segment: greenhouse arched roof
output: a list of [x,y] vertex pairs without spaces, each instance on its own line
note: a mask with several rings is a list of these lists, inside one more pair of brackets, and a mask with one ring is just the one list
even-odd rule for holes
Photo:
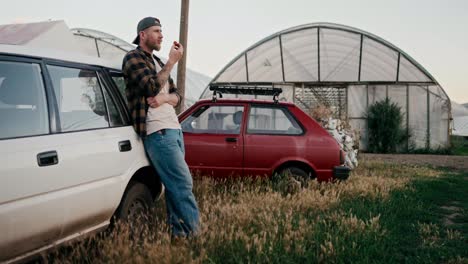
[[84,37],[88,37],[93,39],[97,39],[106,43],[110,44],[119,48],[126,52],[134,48],[134,46],[133,46],[127,42],[113,35],[100,31],[92,29],[84,28],[74,28],[70,30],[70,31],[76,35],[79,35]]
[[[89,55],[104,58],[110,61],[117,68],[121,68],[122,61],[125,54],[129,51],[134,49],[135,45],[129,43],[113,35],[93,29],[83,28],[74,28],[70,30],[75,36],[75,42],[80,44],[85,53]],[[211,79],[212,78],[188,68],[186,70],[186,87],[189,88],[185,90],[185,102],[187,107],[195,103]],[[175,80],[177,80],[177,70],[175,67],[171,73],[171,77]],[[164,62],[167,59],[160,57]]]
[[283,30],[261,40],[248,48],[228,63],[215,77],[211,83],[293,83],[297,82],[304,83],[412,83],[439,85],[434,77],[418,63],[402,50],[389,42],[375,35],[356,28],[338,24],[328,23],[312,23]]

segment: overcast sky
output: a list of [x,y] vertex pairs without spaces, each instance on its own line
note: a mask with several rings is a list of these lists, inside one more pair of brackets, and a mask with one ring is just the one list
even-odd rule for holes
[[[468,1],[464,0],[394,0],[390,1],[378,0],[289,0],[285,1],[261,0],[191,0],[190,4],[187,64],[191,69],[213,77],[234,57],[259,40],[281,30],[298,25],[316,22],[329,22],[342,24],[358,28],[380,36],[403,50],[429,71],[438,81],[454,101],[461,103],[468,102]],[[75,1],[53,0],[16,0],[3,2],[0,11],[0,25],[19,22],[36,22],[48,20],[64,20],[70,28],[81,27],[101,30],[131,42],[136,34],[136,26],[139,20],[146,16],[154,16],[161,19],[165,41],[160,55],[166,58],[171,41],[179,39],[180,0],[153,1],[149,0],[130,1],[110,0],[85,0]]]

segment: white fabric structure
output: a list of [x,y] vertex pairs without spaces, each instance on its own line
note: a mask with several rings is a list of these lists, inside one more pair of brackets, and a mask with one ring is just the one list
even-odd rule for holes
[[462,116],[468,116],[468,106],[465,106],[461,104],[455,103],[457,102],[452,101],[452,106],[451,111],[452,109],[452,115],[453,117]]
[[38,48],[55,49],[63,51],[78,52],[82,52],[81,46],[74,42],[74,38],[66,24],[62,21],[47,21],[49,22],[44,22],[20,24],[16,24],[0,25],[0,44],[19,45],[34,48]]
[[[135,46],[119,38],[109,34],[95,30],[89,29],[78,28],[70,30],[64,21],[48,21],[44,22],[19,24],[0,25],[0,44],[17,45],[28,47],[32,49],[45,49],[71,53],[84,54],[89,56],[98,57],[107,61],[114,68],[120,70],[122,65],[123,56],[130,50],[135,48]],[[187,68],[186,76],[185,107],[191,106],[198,98],[211,79],[211,78]],[[177,78],[177,68],[170,73],[175,81]]]
[[458,116],[453,118],[453,125],[454,123],[453,131],[453,135],[460,136],[468,137],[468,116]]
[[103,58],[113,62],[117,67],[117,65],[121,68],[123,57],[129,50],[134,49],[134,46],[112,35],[102,32],[96,30],[80,28],[69,29],[73,34],[74,40],[82,49],[87,55],[92,56]]
[[[373,34],[354,28],[342,25],[327,23],[314,23],[295,27],[278,32],[260,41],[248,48],[229,63],[216,75],[210,85],[222,85],[283,87],[283,91],[291,89],[292,98],[285,96],[285,98],[292,101],[307,111],[321,104],[333,109],[335,118],[347,119],[353,128],[360,131],[360,149],[367,150],[367,121],[365,115],[367,108],[374,102],[388,98],[399,105],[404,115],[404,126],[412,136],[406,147],[427,148],[444,148],[449,146],[451,107],[449,97],[435,79],[419,64],[407,54],[392,44]],[[206,98],[211,96],[208,85],[201,97]]]
[[452,106],[453,126],[453,130],[452,134],[457,136],[461,136],[468,137],[468,104],[464,104],[462,105],[455,102],[452,102]]
[[[84,47],[87,54],[104,58],[112,61],[119,65],[120,69],[123,57],[127,52],[135,48],[135,46],[125,41],[107,33],[101,32],[96,30],[81,28],[75,28],[70,30],[74,33],[75,41]],[[197,101],[203,90],[207,85],[211,79],[211,78],[187,68],[186,76],[185,101],[185,108],[189,107]],[[171,76],[176,82],[177,78],[177,70],[175,67],[171,73]],[[160,58],[164,61],[166,59]]]

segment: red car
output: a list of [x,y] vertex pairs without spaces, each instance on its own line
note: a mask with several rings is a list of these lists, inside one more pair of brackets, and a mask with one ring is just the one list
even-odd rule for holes
[[277,102],[278,89],[268,92],[263,91],[262,95],[269,94],[275,94],[274,100],[268,101],[237,99],[216,99],[216,89],[212,100],[201,100],[182,113],[179,117],[184,135],[186,154],[186,160],[192,172],[196,174],[220,177],[269,176],[274,174],[289,171],[293,176],[305,179],[316,178],[320,181],[328,181],[334,179],[346,179],[349,175],[349,168],[344,166],[344,154],[335,139],[313,119],[293,103]]

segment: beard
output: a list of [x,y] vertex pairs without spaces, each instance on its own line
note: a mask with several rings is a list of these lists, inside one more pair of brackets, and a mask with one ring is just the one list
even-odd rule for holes
[[159,51],[161,50],[161,44],[155,44],[153,48],[154,50]]
[[149,48],[153,50],[160,51],[161,49],[161,44],[159,44],[155,41],[146,40],[145,43],[145,45]]

